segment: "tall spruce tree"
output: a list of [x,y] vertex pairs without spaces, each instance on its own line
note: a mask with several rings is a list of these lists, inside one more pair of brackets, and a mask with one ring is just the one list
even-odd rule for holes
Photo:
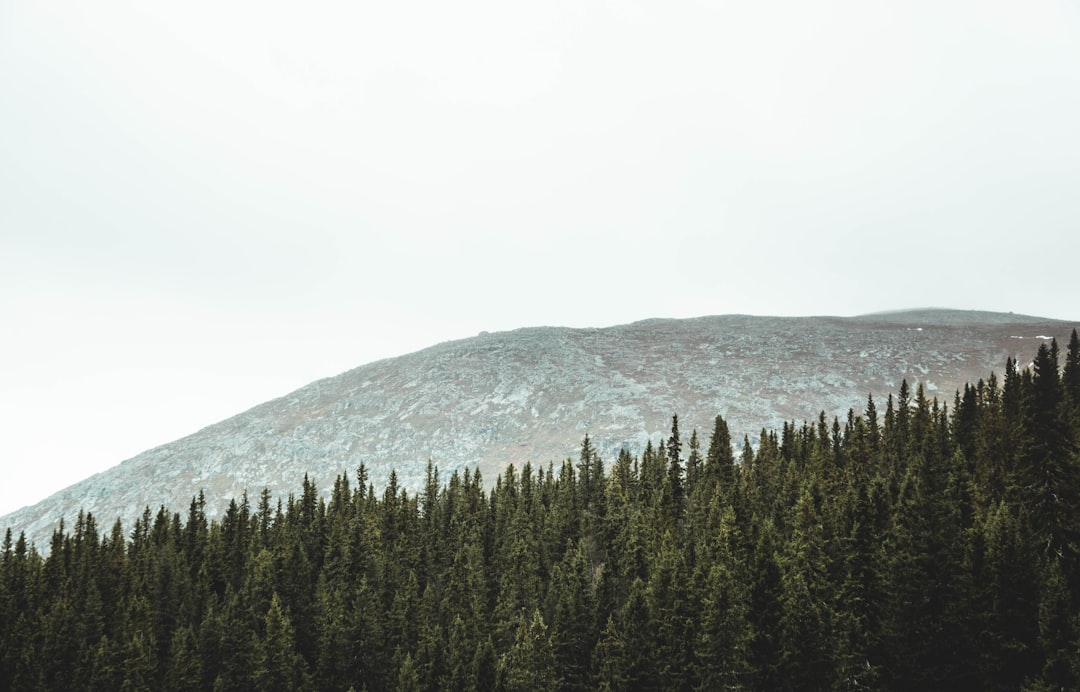
[[714,425],[705,462],[705,477],[709,483],[719,483],[726,493],[733,484],[735,475],[735,464],[728,423],[718,414],[714,420]]
[[682,447],[677,415],[673,415],[671,433],[667,443],[668,476],[674,508],[677,517],[681,515],[684,504],[684,472],[681,459]]

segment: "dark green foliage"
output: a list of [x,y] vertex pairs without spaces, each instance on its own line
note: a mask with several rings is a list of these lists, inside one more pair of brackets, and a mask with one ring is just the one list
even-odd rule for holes
[[548,630],[539,611],[534,609],[530,619],[520,616],[514,642],[500,662],[498,670],[498,682],[500,687],[508,692],[548,692],[556,689],[558,682],[558,674]]
[[552,644],[559,673],[561,690],[588,689],[588,678],[590,658],[595,642],[595,608],[592,584],[586,557],[581,547],[569,544],[560,562],[555,566],[550,584],[548,601],[552,604],[549,609],[552,613]]
[[255,646],[255,669],[252,677],[255,687],[262,690],[303,690],[308,688],[306,665],[297,649],[295,632],[289,617],[275,591],[265,617],[263,631]]
[[579,458],[543,468],[508,466],[489,490],[471,469],[443,481],[430,461],[419,494],[405,492],[394,473],[380,494],[369,484],[366,468],[336,480],[328,499],[320,498],[311,478],[283,502],[263,491],[254,510],[242,496],[211,521],[201,493],[182,515],[146,509],[127,534],[118,522],[102,535],[92,515],[79,513],[69,533],[60,523],[44,555],[8,530],[0,547],[0,689],[405,690],[869,689],[1074,690],[1080,682],[1080,344],[1074,333],[1060,370],[1056,341],[1040,348],[1031,370],[1018,370],[1010,358],[1001,385],[995,375],[957,392],[950,410],[905,381],[880,418],[872,397],[862,413],[789,424],[743,443],[738,462],[725,420],[717,415],[706,452],[693,431],[685,452],[676,416],[669,437],[636,457],[623,450],[607,469],[586,435]]
[[1062,384],[1063,392],[1068,402],[1074,432],[1077,417],[1080,417],[1080,337],[1075,329],[1073,329],[1067,349],[1062,374]]
[[685,481],[681,457],[682,445],[678,424],[678,416],[674,415],[672,421],[671,434],[668,440],[667,447],[668,475],[668,484],[670,488],[673,510],[677,518],[681,517],[684,504],[684,485]]

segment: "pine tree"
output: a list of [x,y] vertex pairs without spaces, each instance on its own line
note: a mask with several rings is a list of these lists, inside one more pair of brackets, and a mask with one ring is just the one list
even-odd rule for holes
[[350,607],[346,594],[345,577],[339,580],[331,580],[324,571],[320,576],[316,592],[317,627],[319,634],[318,653],[315,671],[315,681],[321,689],[347,689],[353,679],[352,675],[356,667],[350,664],[354,656],[354,643],[349,619]]
[[229,590],[226,594],[225,602],[217,628],[220,638],[217,643],[217,675],[213,683],[214,687],[224,690],[240,690],[251,689],[259,661],[259,641],[250,612],[243,606],[239,596]]
[[592,656],[593,679],[596,689],[601,690],[615,692],[629,689],[628,680],[628,670],[630,666],[624,642],[612,617],[609,617],[605,626],[601,632],[599,640]]
[[[1074,416],[1080,416],[1080,339],[1075,328],[1071,335],[1067,348],[1065,361],[1062,374],[1062,385],[1065,395],[1072,407]],[[1074,420],[1074,427],[1078,424]]]
[[[626,680],[627,689],[659,689],[660,680],[655,642],[655,631],[656,623],[652,616],[646,585],[641,579],[635,579],[630,586],[629,592],[619,614],[619,619],[616,625],[624,654],[623,663],[611,672]],[[611,664],[619,664],[617,660]]]
[[885,557],[877,544],[888,523],[887,491],[882,480],[876,478],[858,487],[850,488],[841,511],[841,539],[838,549],[839,576],[836,601],[835,652],[837,686],[853,689],[877,687],[881,659],[881,628],[882,610],[885,603],[883,564]]
[[263,690],[304,690],[310,686],[303,659],[296,649],[294,629],[277,593],[275,591],[265,618],[265,634],[257,647],[253,680],[256,687]]
[[497,661],[492,641],[489,637],[479,644],[473,658],[472,668],[474,672],[475,690],[495,690],[497,680]]
[[1025,541],[1016,510],[1002,501],[976,528],[977,547],[973,562],[977,568],[972,587],[978,633],[977,644],[982,688],[987,689],[1018,689],[1026,676],[1037,672],[1038,616],[1037,572],[1033,563],[1034,554]]
[[781,675],[793,689],[819,689],[831,686],[834,673],[834,666],[829,643],[833,635],[834,621],[831,587],[829,582],[825,535],[821,520],[817,513],[812,489],[809,484],[804,488],[794,509],[792,520],[792,534],[784,549],[780,563],[780,638],[782,645],[780,664]]
[[681,517],[684,501],[684,473],[681,459],[682,445],[678,424],[678,416],[673,414],[671,432],[667,443],[668,477],[671,490],[672,502],[676,519]]
[[654,643],[657,681],[662,689],[675,689],[685,686],[691,666],[692,649],[690,643],[694,641],[690,600],[687,593],[688,577],[684,554],[677,542],[673,531],[669,530],[664,533],[656,551],[647,590],[650,616],[655,626]]
[[1050,346],[1040,345],[1034,361],[1028,401],[1023,418],[1026,444],[1022,451],[1022,465],[1017,476],[1021,500],[1031,511],[1031,539],[1049,553],[1069,556],[1070,560],[1077,559],[1080,545],[1080,454],[1065,415],[1061,382],[1059,378],[1056,340]]
[[700,617],[701,623],[696,639],[695,659],[701,688],[710,690],[743,689],[748,685],[750,668],[749,650],[752,634],[749,617],[750,595],[745,559],[741,554],[743,541],[737,526],[733,507],[727,506],[722,509],[717,508],[721,513],[715,552],[698,569],[708,570],[704,580]]
[[1042,656],[1042,668],[1036,683],[1032,687],[1048,690],[1063,690],[1076,689],[1080,683],[1080,638],[1078,634],[1078,615],[1072,604],[1068,585],[1061,567],[1061,559],[1052,557],[1044,561],[1041,578],[1041,597],[1038,610],[1038,622],[1039,630],[1038,641]]
[[399,692],[420,692],[424,689],[421,685],[418,671],[411,654],[406,654],[399,669],[397,679],[396,690]]
[[553,572],[549,599],[553,602],[552,633],[551,638],[556,662],[560,677],[559,684],[560,689],[586,689],[588,685],[589,658],[594,645],[593,623],[595,618],[595,607],[586,559],[581,545],[568,544],[562,559]]
[[593,502],[594,496],[602,489],[593,485],[595,478],[595,465],[600,463],[597,454],[592,445],[587,433],[582,442],[578,467],[578,478],[580,485],[580,498],[583,506],[587,507]]
[[136,632],[129,641],[125,651],[122,667],[124,676],[119,689],[125,692],[148,691],[155,688],[155,666],[151,649],[153,642],[148,640]]
[[165,678],[165,689],[178,691],[197,689],[200,683],[200,670],[196,638],[190,626],[184,626],[175,631],[170,647],[167,672]]
[[686,471],[686,483],[688,495],[692,495],[697,490],[703,473],[704,461],[701,454],[700,445],[696,429],[692,430],[689,445],[689,453],[687,458]]
[[780,567],[777,560],[779,548],[775,525],[771,518],[766,518],[760,528],[751,561],[751,604],[749,610],[753,637],[750,643],[752,684],[748,686],[754,689],[780,689],[784,684],[780,664],[783,653],[781,634],[782,630],[781,621],[783,614],[781,607],[782,579]]
[[[120,647],[106,636],[103,636],[94,651],[92,660],[89,665],[90,669],[89,689],[119,689],[123,683],[124,675],[121,669],[121,654]],[[30,689],[22,685],[18,680],[9,689]]]
[[555,690],[558,685],[556,666],[547,627],[544,622],[539,610],[534,610],[530,621],[520,618],[514,642],[501,664],[499,677],[503,688],[510,692],[518,691],[525,692]]
[[733,483],[735,475],[735,464],[730,435],[727,424],[721,416],[717,415],[714,421],[714,426],[706,456],[704,475],[710,483],[719,483],[726,493]]
[[865,416],[869,434],[871,449],[876,452],[879,446],[881,433],[878,420],[877,411],[872,394],[868,394]]

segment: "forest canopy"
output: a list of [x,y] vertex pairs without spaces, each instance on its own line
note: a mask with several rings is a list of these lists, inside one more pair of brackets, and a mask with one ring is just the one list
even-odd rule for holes
[[509,466],[490,484],[470,469],[444,479],[430,461],[423,490],[409,494],[392,474],[386,487],[376,490],[363,467],[337,479],[328,498],[306,477],[294,496],[233,500],[220,519],[209,520],[201,493],[185,510],[148,508],[129,530],[118,522],[104,532],[90,513],[55,529],[46,555],[8,529],[0,553],[0,689],[410,690],[761,689],[1076,689],[1080,683],[1080,343],[1074,330],[1062,363],[1056,341],[1042,346],[1030,368],[1008,361],[1001,379],[992,374],[942,403],[904,381],[896,394],[830,421],[825,414],[735,444],[721,415],[704,434],[681,432],[675,415],[667,441],[604,461],[585,436],[577,458],[545,466]]

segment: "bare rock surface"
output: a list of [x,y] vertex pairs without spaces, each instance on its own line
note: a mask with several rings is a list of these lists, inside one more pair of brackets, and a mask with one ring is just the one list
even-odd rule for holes
[[305,473],[325,492],[340,473],[353,474],[362,462],[378,489],[394,468],[403,487],[419,488],[428,458],[438,465],[442,479],[467,467],[479,468],[489,482],[509,463],[557,464],[576,455],[586,432],[608,463],[622,447],[639,454],[647,442],[667,438],[672,415],[678,413],[685,442],[696,427],[705,448],[715,415],[724,415],[736,443],[789,421],[815,420],[822,409],[830,417],[863,410],[869,393],[884,412],[885,400],[905,379],[951,406],[956,389],[1003,369],[1009,355],[1027,365],[1040,344],[1055,336],[1063,349],[1076,323],[1009,314],[946,310],[919,310],[852,317],[783,318],[734,315],[677,320],[656,319],[602,329],[529,328],[443,343],[415,353],[376,362],[313,383],[181,439],[150,450],[69,487],[40,502],[0,518],[0,526],[24,531],[41,549],[61,516],[71,525],[80,508],[93,513],[103,531],[119,516],[128,530],[143,508],[163,505],[183,515],[193,496],[205,490],[209,516],[218,516],[230,500],[247,491],[253,503],[264,486],[277,496],[298,490]]

